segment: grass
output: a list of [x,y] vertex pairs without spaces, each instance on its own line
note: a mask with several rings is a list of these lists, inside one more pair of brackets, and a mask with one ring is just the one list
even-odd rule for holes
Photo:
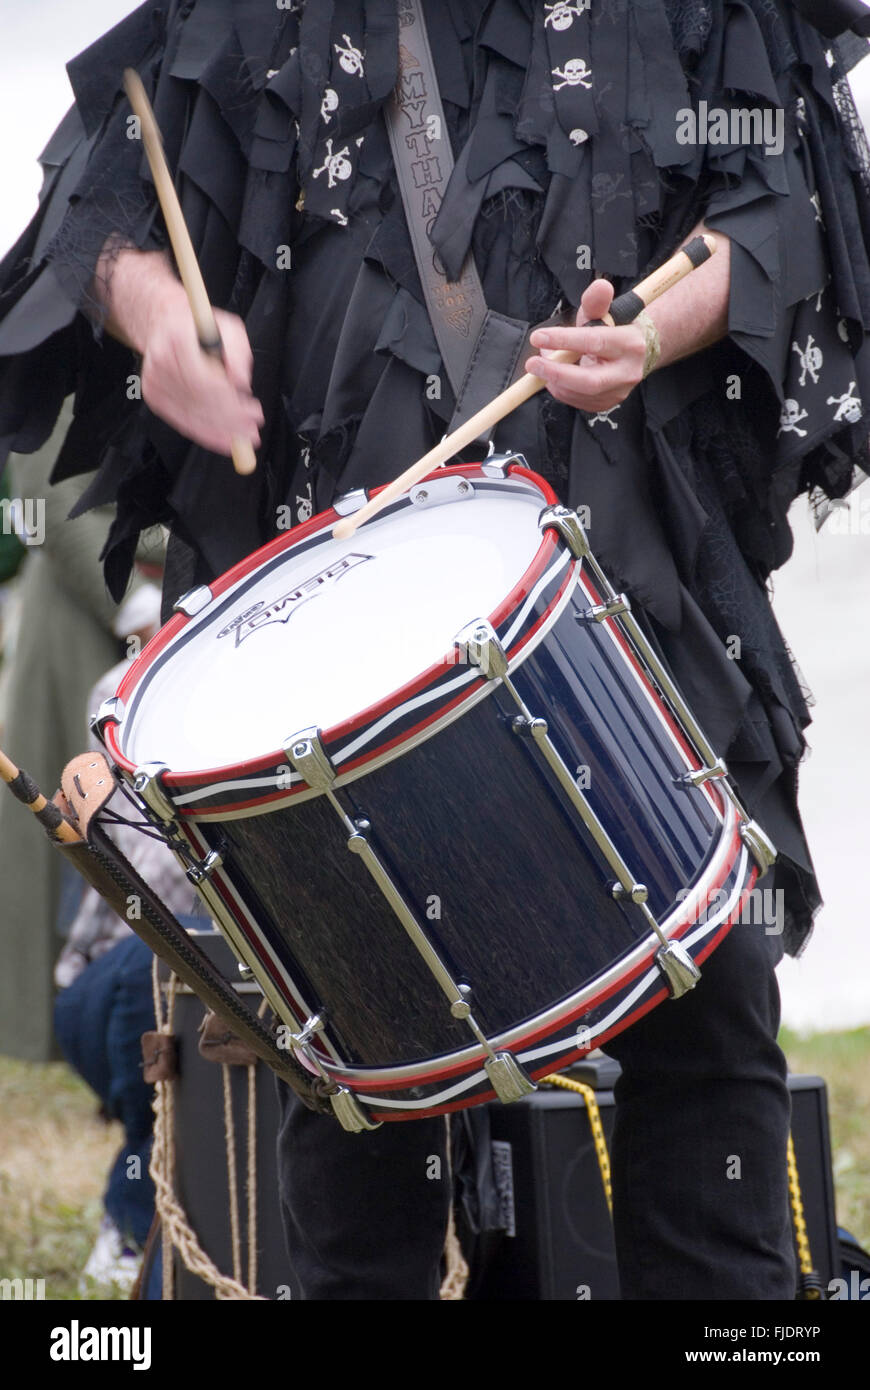
[[838,1224],[852,1232],[865,1247],[870,1248],[870,1026],[845,1032],[816,1034],[805,1037],[782,1030],[779,1040],[793,1072],[819,1074],[827,1083]]
[[96,1099],[88,1087],[63,1063],[34,1064],[0,1057],[0,1205],[0,1278],[44,1278],[46,1299],[79,1300],[78,1278],[92,1247],[102,1215],[101,1196],[109,1167],[120,1145],[122,1133],[118,1124],[106,1124],[98,1115]]
[[[0,1278],[45,1278],[47,1299],[79,1300],[78,1277],[89,1253],[102,1215],[101,1195],[108,1168],[121,1142],[120,1127],[100,1120],[92,1092],[62,1063],[37,1064],[0,1058],[0,1266]],[[870,1027],[850,1031],[802,1037],[784,1030],[779,1038],[793,1071],[822,1075],[828,1087],[838,1221],[870,1248]]]

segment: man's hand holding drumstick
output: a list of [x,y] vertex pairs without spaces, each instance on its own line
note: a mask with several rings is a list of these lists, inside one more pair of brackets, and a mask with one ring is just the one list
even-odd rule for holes
[[111,237],[98,261],[93,288],[98,301],[106,312],[106,330],[140,352],[142,359],[142,395],[149,407],[177,430],[210,450],[231,455],[236,472],[247,475],[256,469],[255,450],[264,416],[251,390],[253,359],[244,325],[237,317],[213,310],[165,156],[161,134],[140,76],[130,67],[124,73],[125,92],[140,124],[141,136],[179,274],[177,280],[164,256],[116,247]]
[[152,411],[186,438],[220,455],[231,456],[233,440],[239,438],[257,448],[264,419],[261,404],[251,392],[253,357],[244,322],[236,315],[215,309],[222,346],[222,362],[202,352],[186,293],[165,254],[127,249],[106,249],[95,276],[94,294],[106,312],[105,330],[138,352],[142,359],[141,378],[142,398]]
[[[555,399],[590,413],[605,412],[622,403],[642,379],[647,347],[646,335],[634,323],[621,327],[549,327],[532,335],[531,344],[541,354],[526,361],[526,371],[540,377]],[[660,368],[701,350],[724,337],[727,331],[730,282],[730,242],[722,234],[713,234],[701,223],[691,235],[714,236],[718,253],[662,295],[647,311],[661,342],[656,364]],[[610,309],[614,289],[606,280],[596,280],[584,291],[577,317],[578,326],[603,317]],[[556,349],[577,353],[579,360],[576,364],[552,362],[547,356]]]
[[[107,248],[105,267],[99,266],[94,289],[107,314],[106,330],[142,354],[142,394],[150,409],[186,437],[212,451],[229,456],[234,437],[241,437],[257,447],[264,418],[260,403],[251,393],[252,354],[243,321],[235,315],[216,310],[223,346],[223,365],[201,352],[183,287],[164,254]],[[641,379],[647,347],[643,332],[631,323],[624,327],[584,327],[548,328],[533,335],[532,345],[543,353],[528,360],[526,369],[540,378],[556,399],[592,413],[609,409],[625,400]],[[718,254],[669,289],[650,310],[661,339],[660,367],[697,351],[720,339],[727,330],[729,275],[728,239],[716,234]],[[607,280],[595,280],[585,291],[577,318],[583,323],[608,312],[614,289]],[[564,349],[584,354],[577,364],[555,362],[542,354]]]

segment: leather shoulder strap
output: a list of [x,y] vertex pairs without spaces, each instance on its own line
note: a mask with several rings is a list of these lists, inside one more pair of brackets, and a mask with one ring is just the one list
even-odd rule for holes
[[399,78],[395,96],[388,109],[387,124],[400,191],[428,310],[444,365],[455,394],[459,395],[469,362],[487,313],[481,282],[472,258],[468,256],[458,282],[449,282],[429,238],[429,229],[437,214],[455,165],[420,0],[403,0],[399,55]]

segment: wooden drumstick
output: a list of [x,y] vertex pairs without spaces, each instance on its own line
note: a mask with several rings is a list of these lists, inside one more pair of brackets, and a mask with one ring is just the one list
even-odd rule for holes
[[[180,277],[186,291],[193,315],[200,346],[209,355],[222,360],[222,345],[218,327],[163,149],[162,139],[150,102],[137,72],[129,67],[124,73],[125,90],[134,112],[139,119],[143,142]],[[256,457],[252,445],[244,439],[236,438],[232,441],[232,459],[237,474],[248,475],[256,469]]]
[[[336,539],[347,539],[363,524],[466,446],[470,444],[543,388],[545,384],[541,378],[526,373],[369,500],[359,511],[340,520],[332,529]],[[608,314],[589,325],[623,326],[633,321],[645,308],[713,255],[716,249],[716,241],[713,235],[705,234],[696,237],[635,287],[613,301]],[[571,363],[578,361],[578,355],[566,350],[552,352],[549,360]]]
[[55,804],[44,797],[34,781],[27,772],[21,771],[0,749],[0,778],[9,785],[12,794],[34,814],[48,834],[54,839],[67,843],[82,843],[82,838],[74,826],[68,822]]

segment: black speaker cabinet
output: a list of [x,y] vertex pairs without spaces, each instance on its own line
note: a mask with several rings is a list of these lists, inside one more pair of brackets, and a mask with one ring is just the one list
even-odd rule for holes
[[[473,1236],[460,1212],[459,1229],[472,1272],[466,1297],[478,1300],[616,1300],[620,1296],[611,1225],[585,1104],[581,1095],[560,1089],[545,1089],[511,1106],[488,1106],[494,1175],[505,1232]],[[792,1129],[812,1258],[824,1286],[839,1272],[839,1263],[825,1083],[817,1076],[791,1076]],[[610,1143],[614,1115],[613,1086],[620,1070],[617,1063],[604,1058],[576,1068],[569,1074],[595,1088],[605,1134]]]

